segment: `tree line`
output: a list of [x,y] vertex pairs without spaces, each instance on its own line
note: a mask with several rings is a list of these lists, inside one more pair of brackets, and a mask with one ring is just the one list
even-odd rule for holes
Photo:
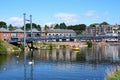
[[[0,21],[0,28],[4,28],[7,29],[7,28],[11,31],[13,31],[19,27],[16,26],[12,26],[14,25],[10,24],[7,26],[7,23],[3,21]],[[38,30],[39,31],[41,31],[41,26],[35,23],[32,23],[32,28],[34,28]],[[30,23],[26,23],[26,29],[27,31],[30,30]],[[23,26],[19,28],[21,28],[23,31],[24,27],[25,26]]]
[[[85,25],[87,24],[70,25],[68,27],[63,21],[63,23],[51,25],[50,26],[46,25],[44,26],[44,30],[46,30],[46,32],[49,28],[58,29],[68,29],[73,30],[78,34],[84,34],[87,26]],[[0,21],[0,28],[7,28],[11,31],[15,30],[17,27],[13,26],[11,25],[13,24],[11,24],[7,26],[7,23],[3,21]],[[94,23],[89,25],[89,27],[95,27],[97,25],[110,25],[106,22],[101,22],[103,23]],[[34,28],[38,30],[39,31],[41,31],[41,26],[39,24],[33,23],[32,24],[32,28]],[[30,23],[26,23],[26,30],[30,30]],[[24,29],[23,25],[22,27],[19,28]],[[119,28],[120,30],[120,27]]]

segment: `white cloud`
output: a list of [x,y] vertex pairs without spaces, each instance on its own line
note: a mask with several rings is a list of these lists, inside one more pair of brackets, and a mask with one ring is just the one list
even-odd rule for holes
[[12,17],[6,20],[8,23],[13,25],[14,26],[23,26],[23,18],[16,17]]
[[0,21],[5,21],[5,19],[0,19]]
[[93,15],[97,15],[95,13],[97,12],[95,10],[91,10],[89,11],[86,13],[85,12],[85,16],[90,17],[95,16]]
[[55,18],[66,23],[74,23],[78,21],[79,16],[75,14],[63,13],[58,13],[54,15]]

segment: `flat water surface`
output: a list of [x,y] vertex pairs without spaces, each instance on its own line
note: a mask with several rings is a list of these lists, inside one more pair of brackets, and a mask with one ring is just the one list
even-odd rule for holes
[[111,45],[107,46],[94,46],[91,48],[81,48],[80,51],[73,51],[70,49],[64,49],[46,50],[40,50],[29,52],[25,52],[25,56],[24,53],[17,53],[5,55],[6,54],[0,54],[0,80],[104,80],[107,75],[108,72],[110,72],[118,66],[119,66],[120,56],[120,46],[118,45]]

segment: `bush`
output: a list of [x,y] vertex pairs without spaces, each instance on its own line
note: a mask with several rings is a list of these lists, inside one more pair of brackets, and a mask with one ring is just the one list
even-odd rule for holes
[[23,51],[24,49],[24,44],[22,43],[21,42],[20,47]]
[[14,45],[13,50],[17,50],[19,49],[15,46]]
[[88,47],[92,47],[92,42],[93,41],[89,40],[85,43],[87,43]]
[[53,49],[53,45],[51,44],[49,44],[49,49],[52,50]]

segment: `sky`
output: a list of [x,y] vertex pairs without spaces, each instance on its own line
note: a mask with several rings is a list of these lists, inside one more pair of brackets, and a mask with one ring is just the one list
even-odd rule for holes
[[89,25],[93,23],[101,23],[104,21],[108,22],[110,24],[120,24],[120,10],[119,8],[120,0],[0,0],[0,21],[4,21],[8,24],[7,25],[11,24],[14,26],[22,26],[23,24],[23,13],[26,13],[26,19],[30,19],[30,17],[28,16],[32,15],[32,22],[38,24],[42,26],[46,25],[57,24],[55,23],[59,24],[63,22],[67,25],[71,25],[84,24]]

